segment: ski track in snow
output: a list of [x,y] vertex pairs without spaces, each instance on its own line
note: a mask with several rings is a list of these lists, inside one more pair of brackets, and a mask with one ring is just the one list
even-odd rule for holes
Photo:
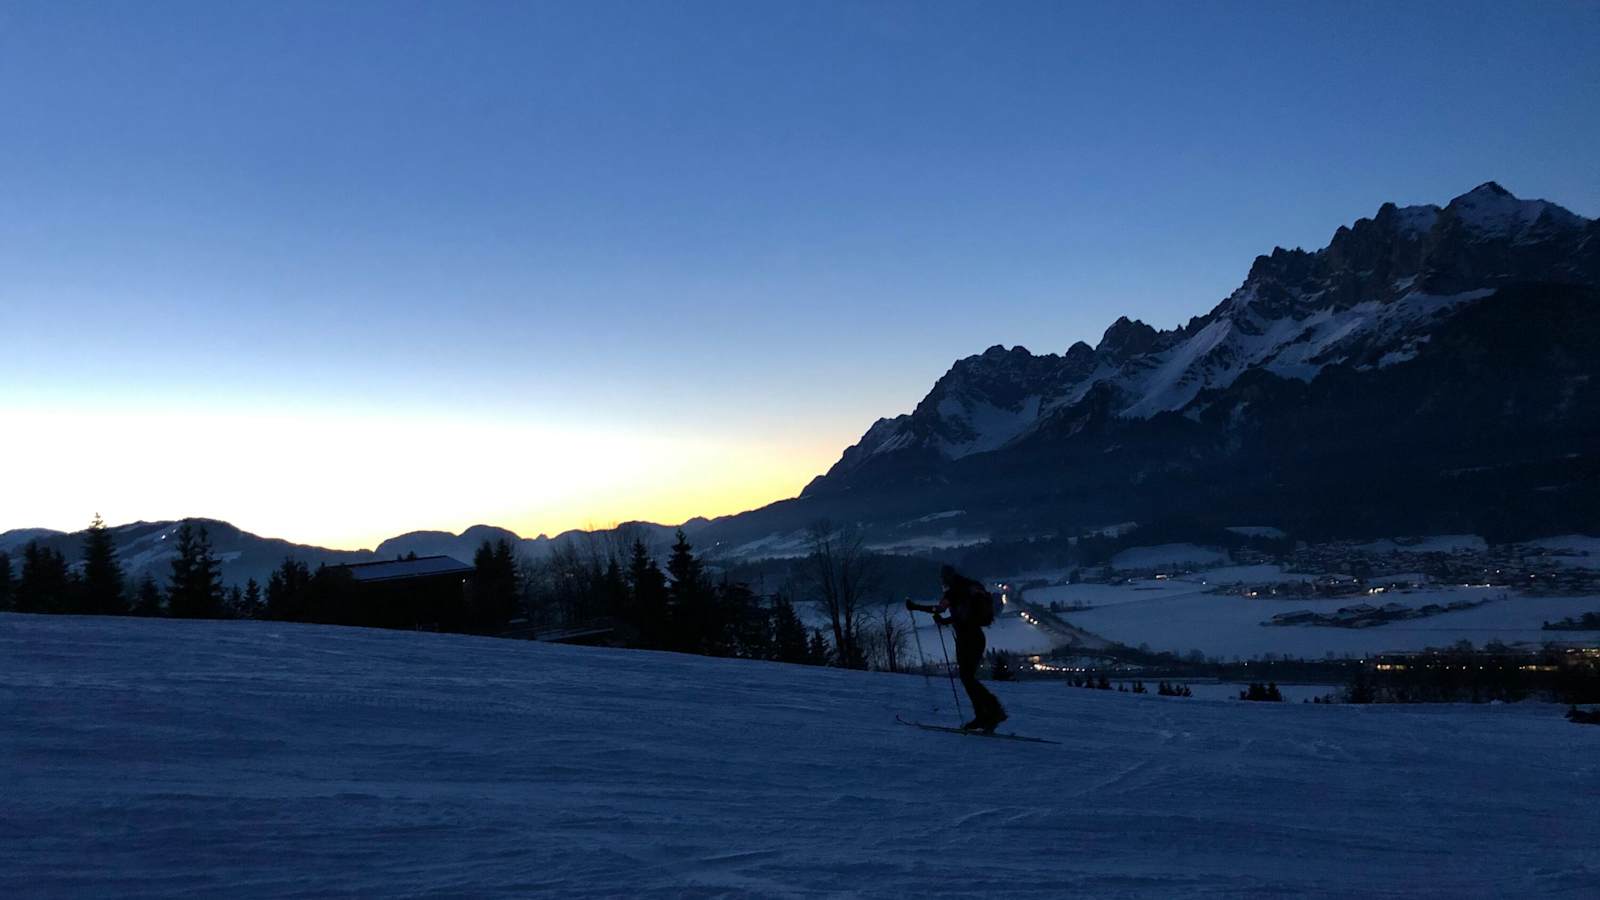
[[1549,705],[1362,707],[1227,703],[1075,690],[1052,682],[998,685],[1016,731],[1064,742],[1052,747],[929,733],[896,725],[893,714],[953,722],[948,684],[923,678],[453,636],[252,622],[183,622],[0,614],[0,896],[384,896],[1069,896],[1585,896],[1599,875],[1600,729],[1571,726]]

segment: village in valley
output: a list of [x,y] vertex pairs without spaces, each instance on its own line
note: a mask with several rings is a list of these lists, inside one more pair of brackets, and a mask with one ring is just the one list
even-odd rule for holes
[[1207,685],[1211,696],[1246,696],[1248,684],[1282,682],[1285,694],[1307,700],[1423,699],[1416,691],[1395,684],[1387,696],[1373,697],[1373,683],[1427,677],[1436,684],[1447,670],[1459,685],[1435,686],[1436,699],[1536,698],[1572,671],[1592,672],[1600,663],[1600,540],[1579,536],[1494,545],[1470,534],[1421,538],[1286,544],[1277,552],[1257,546],[1223,549],[1184,543],[1129,549],[1104,566],[1028,575],[993,585],[1022,634],[1002,631],[999,643],[1021,656],[1017,677],[1058,678],[1080,685],[1144,692],[1146,683]]

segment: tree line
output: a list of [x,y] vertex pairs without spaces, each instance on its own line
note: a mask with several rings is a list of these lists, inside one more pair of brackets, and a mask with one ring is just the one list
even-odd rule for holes
[[[518,605],[533,626],[551,628],[596,621],[615,622],[619,643],[637,648],[820,665],[838,663],[836,651],[819,629],[807,629],[789,596],[781,592],[768,597],[757,593],[748,583],[713,574],[695,553],[685,534],[679,530],[663,564],[659,563],[640,534],[625,529],[582,545],[572,541],[557,547],[546,558],[500,573],[499,584],[516,586]],[[478,553],[480,563],[486,554],[509,554],[509,547],[484,547]]]
[[[897,606],[888,605],[891,587],[936,586],[937,563],[918,561],[913,570],[906,570],[906,560],[869,552],[860,529],[819,520],[806,529],[806,553],[792,561],[738,564],[715,575],[695,553],[680,529],[662,567],[656,563],[640,533],[626,528],[593,536],[588,543],[567,542],[523,572],[523,606],[535,622],[555,624],[610,617],[620,622],[628,646],[722,656],[759,658],[901,672],[915,668],[907,650],[911,633]],[[810,603],[823,625],[808,630],[796,609]],[[765,589],[769,574],[780,584],[769,594]],[[762,590],[752,589],[751,580],[760,580]]]
[[[182,522],[172,537],[175,553],[165,578],[127,576],[110,531],[98,514],[83,534],[80,559],[74,562],[35,540],[22,548],[19,573],[10,557],[0,552],[0,610],[41,613],[264,619],[378,627],[427,627],[443,631],[485,634],[536,631],[599,621],[614,623],[618,643],[632,647],[708,655],[899,671],[910,670],[908,625],[886,604],[885,582],[902,583],[906,575],[893,569],[893,561],[867,551],[860,530],[817,522],[808,531],[808,550],[781,587],[771,593],[707,567],[681,530],[661,561],[638,530],[621,529],[597,536],[586,545],[568,541],[537,561],[518,559],[508,541],[484,542],[475,553],[471,578],[433,620],[424,623],[394,615],[393,595],[361,590],[347,566],[312,566],[287,557],[261,586],[253,577],[242,587],[224,585],[219,562],[204,524]],[[796,605],[813,602],[823,626],[808,628]]]
[[219,565],[205,527],[184,522],[174,536],[177,555],[171,562],[171,574],[163,586],[148,574],[133,583],[126,576],[109,530],[98,513],[84,533],[79,564],[73,566],[60,552],[32,540],[22,549],[19,572],[8,554],[0,552],[0,610],[36,613],[160,616],[187,618],[214,618],[251,615],[261,602],[260,587],[252,580],[245,589],[223,587]]
[[[680,530],[663,569],[639,536],[622,553],[586,554],[570,546],[535,564],[518,561],[508,541],[485,542],[474,555],[473,572],[459,598],[431,627],[447,631],[496,634],[517,622],[572,623],[607,618],[617,621],[623,642],[633,647],[812,664],[832,664],[839,659],[821,630],[807,629],[788,596],[760,597],[745,583],[711,577]],[[0,553],[0,610],[34,613],[160,616],[183,618],[252,618],[350,625],[394,626],[381,609],[366,604],[347,567],[322,565],[314,569],[302,561],[287,557],[262,586],[251,578],[243,588],[225,586],[206,527],[183,522],[174,535],[175,555],[164,583],[147,574],[134,582],[127,577],[109,530],[97,514],[84,535],[76,566],[58,551],[32,540],[22,549],[19,573],[8,553]]]

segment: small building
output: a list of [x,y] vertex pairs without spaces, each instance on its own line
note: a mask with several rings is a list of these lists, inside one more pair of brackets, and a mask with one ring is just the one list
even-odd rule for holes
[[349,611],[357,622],[375,627],[433,630],[458,628],[465,619],[467,582],[474,572],[474,567],[448,556],[438,555],[331,567],[350,579],[349,601],[353,608]]

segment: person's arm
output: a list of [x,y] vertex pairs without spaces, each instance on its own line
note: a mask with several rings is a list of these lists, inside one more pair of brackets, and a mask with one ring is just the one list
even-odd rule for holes
[[917,604],[908,598],[905,605],[908,610],[926,612],[932,614],[935,624],[941,626],[949,624],[950,620],[948,616],[942,617],[938,614],[949,608],[948,597],[941,597],[940,602],[936,605]]

